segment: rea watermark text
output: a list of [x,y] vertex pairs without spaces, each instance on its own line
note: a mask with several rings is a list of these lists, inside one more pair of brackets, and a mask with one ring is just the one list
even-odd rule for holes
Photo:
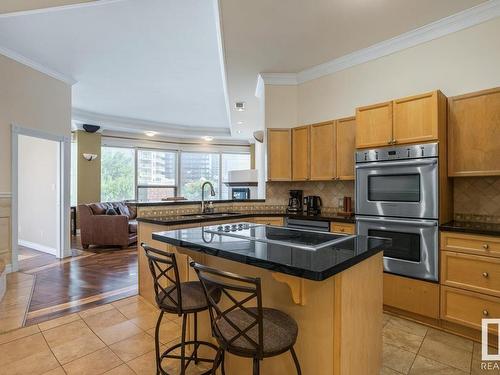
[[496,371],[500,370],[500,333],[498,336],[498,340],[497,344],[496,353],[489,353],[489,335],[490,327],[496,326],[496,332],[500,332],[500,319],[482,319],[482,327],[481,360],[482,358],[481,366],[481,370],[492,371]]

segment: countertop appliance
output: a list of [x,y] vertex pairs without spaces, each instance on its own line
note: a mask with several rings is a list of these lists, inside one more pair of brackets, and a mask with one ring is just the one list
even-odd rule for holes
[[304,198],[304,205],[308,214],[316,215],[321,213],[321,209],[322,203],[321,197],[317,196],[308,196]]
[[241,187],[235,188],[237,187],[232,187],[231,190],[231,199],[236,200],[247,200],[251,198],[250,188]]
[[391,247],[384,251],[384,271],[392,273],[427,280],[438,281],[438,232],[439,204],[438,143],[402,146],[358,151],[356,155],[356,200],[355,205],[357,234],[391,238],[393,242]]
[[290,195],[287,208],[287,212],[290,213],[301,213],[303,210],[302,202],[303,200],[303,191],[301,190],[291,190],[290,189],[289,194]]

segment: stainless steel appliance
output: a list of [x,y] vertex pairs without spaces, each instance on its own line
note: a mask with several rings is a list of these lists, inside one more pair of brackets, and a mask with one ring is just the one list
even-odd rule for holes
[[287,212],[292,213],[301,213],[303,210],[302,202],[303,198],[303,191],[301,190],[290,190],[289,193],[290,195],[287,210]]
[[385,217],[356,216],[357,230],[357,234],[388,238],[392,239],[392,244],[388,249],[384,250],[384,271],[392,273],[427,280],[438,281],[438,220],[389,218]]
[[439,200],[438,147],[437,143],[426,144],[402,146],[360,151],[356,152],[356,221],[358,234],[391,238],[393,242],[391,247],[384,252],[384,271],[406,276],[433,281],[438,281],[438,232]]
[[304,205],[306,208],[307,213],[312,215],[316,215],[321,213],[322,199],[318,196],[308,196],[304,198]]
[[251,198],[250,188],[231,188],[231,199],[236,200],[247,200]]
[[325,232],[330,232],[330,225],[329,221],[313,220],[305,220],[286,217],[285,220],[285,226],[289,228],[301,229],[306,230],[311,230]]

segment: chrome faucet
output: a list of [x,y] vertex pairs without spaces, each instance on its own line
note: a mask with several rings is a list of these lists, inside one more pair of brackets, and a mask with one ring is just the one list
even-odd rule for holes
[[216,194],[213,186],[211,182],[207,181],[203,183],[201,188],[202,192],[201,209],[201,213],[203,214],[207,213],[211,213],[213,212],[213,208],[209,207],[205,207],[205,187],[207,184],[210,188],[211,189],[210,194],[211,196],[215,196]]

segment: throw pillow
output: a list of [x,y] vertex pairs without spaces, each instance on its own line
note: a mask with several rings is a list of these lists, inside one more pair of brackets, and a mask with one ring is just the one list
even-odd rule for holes
[[121,203],[118,206],[118,211],[120,215],[124,215],[130,218],[130,211],[126,205]]
[[114,210],[116,209],[110,208],[109,207],[106,211],[106,215],[115,215],[119,214]]

